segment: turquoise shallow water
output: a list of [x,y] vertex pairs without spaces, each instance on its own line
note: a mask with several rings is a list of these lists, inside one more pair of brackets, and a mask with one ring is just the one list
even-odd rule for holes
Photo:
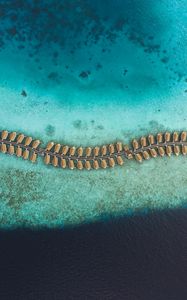
[[[2,129],[15,130],[40,138],[45,144],[49,139],[73,145],[99,145],[120,140],[127,143],[131,138],[163,130],[182,130],[187,128],[186,114],[187,76],[185,67],[187,60],[186,44],[187,18],[187,1],[109,1],[41,1],[37,3],[33,1],[0,1],[1,24],[0,55],[1,72],[0,77],[0,117]],[[141,212],[149,210],[176,207],[186,205],[186,158],[176,157],[152,160],[141,165],[127,161],[126,166],[112,170],[100,170],[96,172],[62,170],[44,166],[41,161],[37,165],[0,154],[1,173],[0,196],[1,226],[25,225],[30,226],[61,226],[91,221],[109,216]]]

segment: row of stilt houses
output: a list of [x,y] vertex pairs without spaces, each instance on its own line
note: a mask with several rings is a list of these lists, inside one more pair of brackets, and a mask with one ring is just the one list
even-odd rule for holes
[[9,132],[3,129],[0,133],[0,152],[16,156],[32,162],[36,162],[38,156],[43,157],[45,164],[63,168],[76,169],[80,170],[85,169],[89,170],[94,169],[96,170],[100,168],[106,169],[108,167],[113,167],[117,165],[123,166],[125,159],[134,159],[139,162],[160,156],[162,157],[166,155],[170,157],[173,153],[177,156],[180,154],[187,155],[187,135],[186,131],[169,133],[171,132],[159,133],[155,135],[150,134],[147,136],[143,136],[138,139],[133,139],[131,145],[129,146],[120,142],[118,142],[106,145],[91,147],[78,147],[65,145],[51,141],[43,148],[41,148],[41,142],[39,139],[35,139],[22,133],[13,132]]

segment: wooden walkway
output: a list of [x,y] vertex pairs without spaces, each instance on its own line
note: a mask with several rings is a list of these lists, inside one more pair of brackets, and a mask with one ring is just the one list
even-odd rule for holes
[[123,166],[125,159],[134,159],[141,163],[142,161],[159,156],[163,157],[165,155],[170,156],[174,153],[177,157],[180,154],[187,155],[187,132],[183,131],[180,133],[176,132],[170,133],[171,132],[159,133],[155,136],[150,134],[146,137],[142,137],[138,140],[132,139],[132,146],[124,145],[120,142],[113,144],[91,147],[79,147],[64,145],[50,141],[45,148],[40,147],[41,143],[40,140],[33,138],[22,133],[13,132],[9,132],[3,129],[0,133],[0,152],[12,155],[16,155],[17,157],[21,157],[26,160],[28,159],[34,163],[37,161],[37,157],[39,156],[43,157],[45,164],[50,164],[57,167],[82,170],[83,169],[87,169],[87,170],[111,167],[118,165]]

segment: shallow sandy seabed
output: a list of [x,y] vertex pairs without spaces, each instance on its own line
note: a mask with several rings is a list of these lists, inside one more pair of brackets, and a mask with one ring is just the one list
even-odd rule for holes
[[138,163],[129,161],[122,167],[117,167],[113,169],[93,171],[63,170],[44,166],[41,161],[36,165],[17,159],[13,157],[4,156],[1,160],[3,167],[1,171],[1,183],[0,194],[1,198],[0,209],[1,226],[60,226],[76,224],[100,219],[111,216],[143,212],[155,209],[160,209],[177,207],[186,205],[187,180],[186,175],[187,162],[185,157],[158,158],[145,162],[140,165]]

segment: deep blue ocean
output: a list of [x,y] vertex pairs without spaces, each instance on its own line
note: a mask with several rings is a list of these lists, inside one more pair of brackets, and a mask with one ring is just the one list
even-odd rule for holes
[[[40,134],[45,141],[53,138],[62,139],[70,143],[107,143],[116,138],[128,140],[134,134],[147,134],[149,130],[182,129],[187,128],[186,112],[187,76],[187,0],[25,0],[0,0],[0,126],[7,129],[28,132],[36,136]],[[126,173],[97,173],[100,175],[75,175],[52,173],[51,168],[39,174],[39,166],[35,173],[33,166],[26,172],[29,167],[11,158],[13,162],[0,158],[1,175],[0,184],[0,227],[11,229],[0,229],[0,300],[64,300],[68,299],[183,300],[187,299],[187,234],[186,181],[185,164],[180,160],[180,169],[173,160],[173,170],[166,160],[162,163],[158,162],[160,169],[151,175],[156,168],[153,162],[150,173],[142,168],[139,174],[135,165],[124,170],[135,173],[136,181]],[[38,229],[43,225],[47,228],[54,225],[54,229]],[[140,181],[148,177],[150,181]],[[145,188],[149,193],[146,199]],[[14,229],[17,223],[20,229]],[[129,184],[126,192],[125,184]],[[163,171],[168,167],[168,172]]]
[[83,299],[99,299],[156,300],[185,300],[187,291],[187,210],[168,211],[142,216],[118,219],[82,226],[72,229],[66,230],[32,231],[28,230],[6,231],[0,233],[0,299],[22,300]]

